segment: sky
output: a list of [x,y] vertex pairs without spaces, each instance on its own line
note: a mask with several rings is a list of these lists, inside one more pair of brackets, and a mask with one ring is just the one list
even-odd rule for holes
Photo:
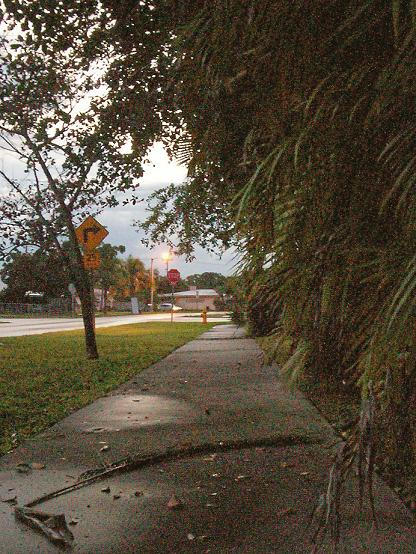
[[[97,216],[97,220],[110,231],[106,241],[114,245],[123,245],[127,248],[123,258],[130,254],[141,259],[146,267],[150,267],[151,258],[154,258],[154,265],[163,275],[166,271],[166,263],[162,260],[161,255],[168,250],[166,245],[161,245],[153,250],[146,248],[141,241],[145,234],[133,227],[133,222],[146,219],[146,202],[141,202],[135,205],[120,206],[106,210]],[[171,183],[179,184],[186,178],[186,168],[170,161],[161,144],[156,142],[149,154],[149,163],[144,166],[144,174],[139,183],[139,194],[140,198],[146,198],[155,190]],[[183,277],[196,273],[213,272],[229,275],[233,273],[235,264],[234,253],[230,251],[225,253],[221,258],[212,255],[202,249],[197,247],[195,252],[197,257],[191,262],[186,262],[184,257],[175,257],[169,263],[169,268],[177,268]],[[13,159],[10,154],[0,152],[0,167],[7,173],[17,179],[21,172],[18,161]]]
[[[98,221],[106,227],[109,232],[106,241],[114,245],[123,244],[126,248],[126,255],[130,254],[141,259],[146,267],[150,267],[151,258],[154,258],[154,265],[163,275],[166,271],[166,262],[162,260],[162,253],[169,251],[165,244],[151,250],[145,247],[140,240],[146,235],[132,226],[134,221],[143,221],[146,217],[146,202],[141,202],[135,205],[120,206],[106,210],[97,217]],[[140,198],[146,198],[155,190],[171,183],[180,184],[186,177],[186,168],[170,161],[161,144],[157,142],[152,149],[149,155],[150,162],[144,166],[144,175],[140,181],[139,194]],[[196,259],[191,262],[186,262],[185,257],[174,257],[169,263],[169,268],[178,268],[182,278],[195,273],[216,272],[225,275],[233,274],[233,267],[235,263],[232,252],[225,253],[222,258],[213,256],[208,253],[201,248],[196,248]]]

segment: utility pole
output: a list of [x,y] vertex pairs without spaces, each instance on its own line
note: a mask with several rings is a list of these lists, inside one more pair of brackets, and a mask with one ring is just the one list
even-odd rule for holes
[[151,307],[152,313],[154,310],[154,258],[151,258]]

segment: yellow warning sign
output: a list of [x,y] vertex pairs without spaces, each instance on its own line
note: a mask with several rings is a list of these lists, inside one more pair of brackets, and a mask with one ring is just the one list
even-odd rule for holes
[[91,216],[88,216],[84,221],[76,230],[75,233],[77,237],[79,243],[83,246],[85,250],[92,250],[97,247],[108,234],[107,229]]
[[83,257],[83,261],[85,269],[98,269],[100,266],[100,255],[98,251],[96,250],[89,250],[84,253]]

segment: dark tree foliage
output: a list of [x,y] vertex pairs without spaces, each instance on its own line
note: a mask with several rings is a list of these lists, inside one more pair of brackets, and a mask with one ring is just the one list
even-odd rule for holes
[[47,302],[50,299],[58,298],[62,296],[68,296],[68,286],[70,282],[68,272],[62,263],[62,259],[58,252],[43,253],[40,249],[32,254],[28,253],[15,253],[11,255],[11,259],[3,265],[0,271],[0,277],[7,287],[3,292],[3,301],[8,302],[30,302],[25,294],[29,291],[44,293],[43,301]]
[[218,273],[212,272],[205,272],[201,274],[197,274],[189,275],[186,279],[186,283],[197,287],[201,289],[213,289],[219,292],[224,292],[227,278],[223,275]]

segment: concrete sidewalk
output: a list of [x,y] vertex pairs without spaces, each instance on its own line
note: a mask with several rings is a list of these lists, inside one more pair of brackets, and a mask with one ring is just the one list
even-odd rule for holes
[[[82,472],[130,456],[168,453],[174,449],[183,449],[184,456],[149,465],[143,469],[122,473],[44,503],[37,508],[50,513],[65,513],[75,537],[73,552],[92,553],[259,553],[310,553],[308,521],[319,494],[325,492],[334,436],[331,428],[300,394],[291,394],[279,380],[276,368],[263,365],[261,353],[253,340],[245,338],[243,332],[232,325],[224,325],[207,332],[149,368],[111,394],[80,410],[0,460],[0,496],[3,500],[15,495],[20,506],[37,497],[73,483]],[[375,489],[379,528],[373,532],[367,504],[360,515],[356,494],[356,483],[347,483],[340,553],[416,553],[416,537],[412,517],[402,503],[385,484],[377,480]],[[45,537],[14,521],[13,506],[3,503],[0,507],[1,553],[48,553],[58,551]],[[46,468],[21,474],[15,470],[18,462],[46,464]],[[173,494],[183,502],[182,509],[169,509],[168,503]],[[329,544],[325,542],[322,552],[330,552]]]

